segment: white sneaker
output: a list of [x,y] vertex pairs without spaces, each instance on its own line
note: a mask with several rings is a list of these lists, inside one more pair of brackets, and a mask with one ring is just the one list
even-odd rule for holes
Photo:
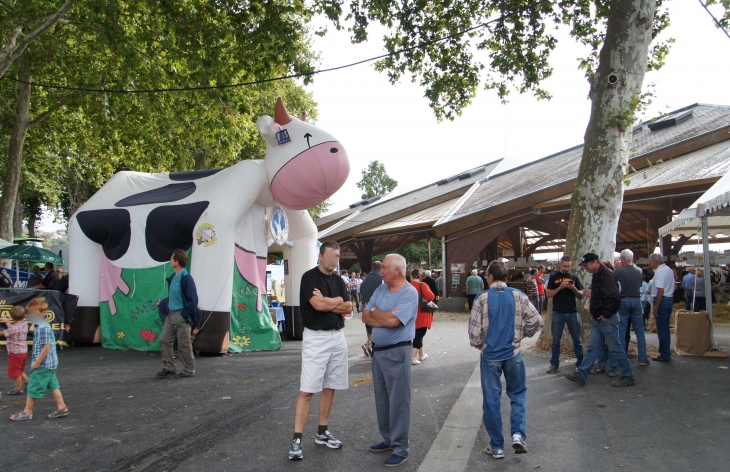
[[420,363],[420,361],[418,359],[414,358],[412,358],[411,363],[411,365],[419,365]]
[[296,439],[295,441],[292,441],[289,452],[288,457],[291,460],[301,460],[303,457],[302,445],[300,439]]
[[492,449],[491,445],[487,445],[487,446],[484,451],[487,455],[491,455],[493,458],[498,459],[503,459],[504,457],[504,453],[503,449]]
[[516,454],[520,454],[527,453],[526,442],[524,438],[518,433],[514,433],[512,437],[513,437],[513,448]]
[[327,430],[324,434],[317,434],[315,439],[315,443],[325,445],[330,448],[334,449],[338,449],[342,447],[342,442],[338,440]]
[[417,358],[421,361],[424,361],[429,357],[428,354],[423,355],[425,356],[420,356]]

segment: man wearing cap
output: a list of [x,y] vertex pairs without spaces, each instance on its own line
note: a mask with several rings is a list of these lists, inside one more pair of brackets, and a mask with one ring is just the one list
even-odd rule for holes
[[579,264],[592,274],[592,289],[589,310],[593,319],[586,354],[580,366],[576,372],[564,375],[566,378],[583,386],[587,379],[602,345],[605,339],[610,355],[616,359],[622,376],[617,380],[612,382],[612,386],[617,387],[631,386],[635,384],[632,370],[619,338],[619,330],[620,320],[618,312],[620,305],[620,295],[618,283],[614,273],[600,262],[598,255],[591,253],[586,253]]

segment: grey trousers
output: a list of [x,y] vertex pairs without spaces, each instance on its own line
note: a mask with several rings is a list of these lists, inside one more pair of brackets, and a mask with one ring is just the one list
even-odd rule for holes
[[375,401],[379,430],[385,444],[392,446],[394,454],[407,457],[409,453],[409,437],[411,394],[411,357],[412,349],[411,345],[407,345],[387,350],[374,352],[372,359],[372,371]]
[[178,354],[183,364],[183,372],[188,373],[195,373],[192,345],[190,340],[191,326],[181,317],[181,311],[170,311],[165,320],[160,339],[160,351],[164,366],[169,371],[176,372],[176,367],[173,355],[173,343],[177,338],[178,344]]

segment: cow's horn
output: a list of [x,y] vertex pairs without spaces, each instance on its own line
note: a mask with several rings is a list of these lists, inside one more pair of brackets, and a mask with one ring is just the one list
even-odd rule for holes
[[277,100],[274,119],[275,122],[280,125],[284,125],[288,124],[291,120],[290,116],[286,110],[281,98],[280,96]]

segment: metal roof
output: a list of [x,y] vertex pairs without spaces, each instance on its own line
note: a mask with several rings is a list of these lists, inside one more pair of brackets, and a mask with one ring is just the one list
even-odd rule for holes
[[[452,214],[438,222],[435,226],[439,226],[546,189],[577,178],[584,145],[580,145],[496,175],[490,175],[487,180],[479,183],[478,187]],[[652,121],[648,121],[635,128],[630,160],[634,159],[730,125],[730,107],[711,105],[695,104],[670,113],[669,115],[678,115],[692,109],[692,117],[674,126],[651,131],[648,126]],[[671,180],[684,181],[689,180],[687,175],[676,175],[666,172],[662,172],[656,176],[668,180],[660,182],[655,179],[635,184],[645,186],[668,185]],[[669,162],[658,167],[669,166]],[[694,152],[707,152],[707,149]],[[692,161],[698,161],[696,156]]]
[[358,236],[364,237],[378,233],[382,233],[404,229],[411,227],[421,226],[426,225],[431,226],[449,210],[459,199],[459,197],[446,201],[429,208],[420,211],[394,220],[379,226],[369,229],[358,234]]
[[[413,209],[413,213],[423,210],[419,206],[428,205],[429,201],[438,202],[439,198],[454,192],[470,188],[477,180],[485,178],[502,161],[499,159],[454,175],[404,194],[379,200],[368,205],[359,206],[353,209],[345,219],[334,225],[319,232],[319,239],[352,230],[359,226],[368,224],[373,225],[362,230],[381,224],[392,222],[392,214],[405,210]],[[322,218],[316,222],[319,226],[323,225]]]
[[[631,172],[626,176],[630,183],[625,188],[625,193],[629,194],[636,190],[675,184],[683,182],[721,177],[730,172],[730,140],[726,140],[663,162],[655,164],[651,167]],[[545,205],[536,206],[548,206],[552,203],[565,203],[571,199],[571,194],[566,194],[547,201]]]

